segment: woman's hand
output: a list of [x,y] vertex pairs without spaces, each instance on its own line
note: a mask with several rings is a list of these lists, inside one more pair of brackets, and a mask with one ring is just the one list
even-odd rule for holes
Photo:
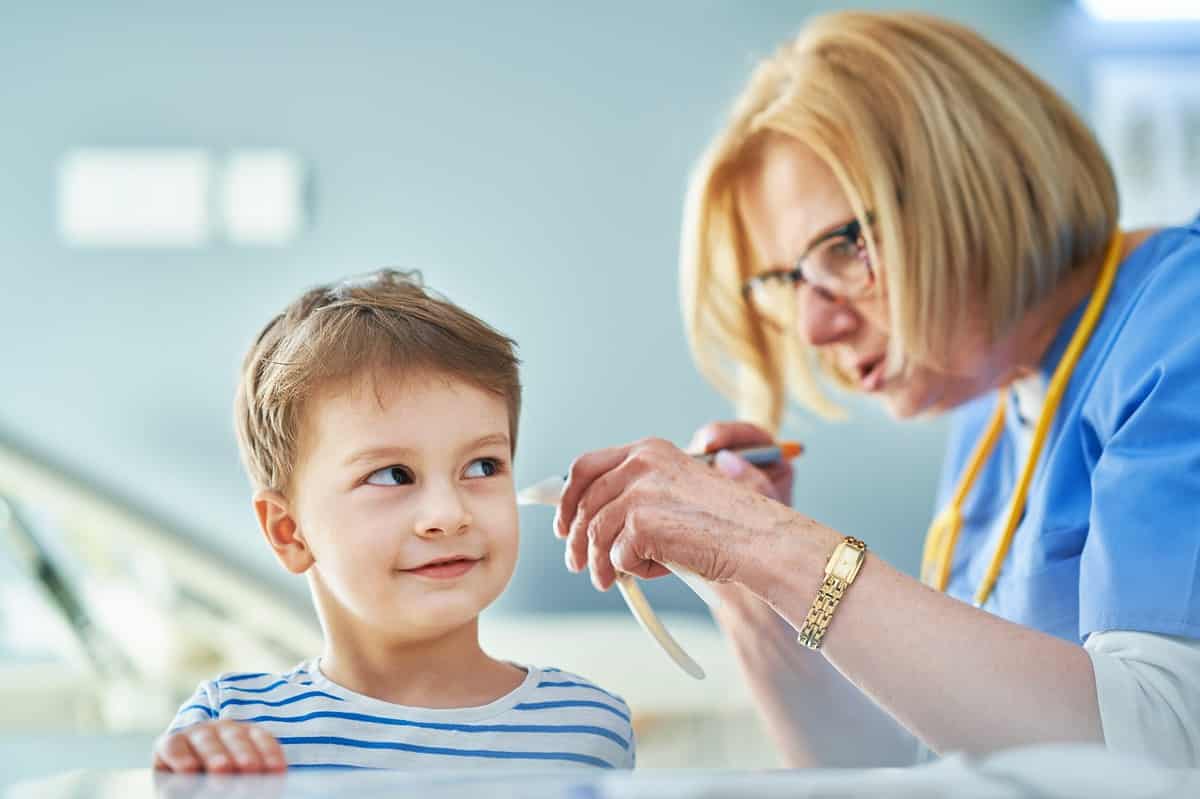
[[[735,636],[746,631],[753,639],[763,635],[781,635],[791,641],[795,639],[793,629],[761,600],[740,585],[720,584],[714,587],[722,600],[721,609],[714,614],[728,634]],[[764,467],[755,467],[733,452],[724,452],[714,459],[714,467],[724,476],[776,501],[790,505],[794,472],[790,460],[784,459]],[[695,431],[688,448],[690,454],[707,453],[774,444],[774,438],[763,428],[747,422],[718,421],[706,424]]]
[[154,768],[177,772],[246,773],[279,772],[286,769],[286,760],[281,746],[273,735],[259,725],[225,720],[218,720],[196,724],[173,734],[162,736],[156,743],[154,753]]
[[739,473],[740,480],[727,479],[719,470],[733,463],[723,455],[716,470],[693,458],[666,441],[651,439],[584,455],[573,463],[555,521],[557,535],[568,539],[566,553],[567,565],[573,572],[589,566],[595,586],[603,591],[612,585],[618,570],[644,577],[664,575],[663,562],[685,567],[714,582],[738,582],[756,591],[756,577],[762,577],[762,565],[783,554],[780,541],[791,536],[799,525],[814,524],[784,505],[763,495],[769,481],[758,482],[752,466]]
[[[716,457],[715,466],[727,477],[743,484],[785,505],[791,505],[794,472],[791,460],[784,459],[764,467],[755,467],[731,452]],[[689,448],[691,453],[710,453],[734,449],[770,445],[775,442],[770,433],[758,426],[747,422],[712,422],[698,429],[693,436]]]

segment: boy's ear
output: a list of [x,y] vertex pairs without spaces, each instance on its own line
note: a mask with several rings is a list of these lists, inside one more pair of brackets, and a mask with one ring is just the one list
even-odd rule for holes
[[304,540],[286,497],[274,490],[260,490],[253,496],[253,506],[262,531],[267,542],[282,565],[294,574],[301,574],[307,571],[315,561],[310,548]]

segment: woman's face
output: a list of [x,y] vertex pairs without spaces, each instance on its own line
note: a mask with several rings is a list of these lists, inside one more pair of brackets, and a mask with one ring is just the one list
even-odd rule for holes
[[[989,353],[982,329],[960,330],[943,363],[909,363],[906,369],[888,369],[885,359],[889,342],[889,321],[886,300],[886,284],[874,263],[875,285],[868,297],[841,304],[801,283],[795,289],[797,332],[807,344],[819,349],[862,391],[878,398],[897,419],[938,412],[960,404],[988,389],[996,370],[991,362],[1000,353]],[[854,212],[831,171],[809,148],[794,140],[778,138],[766,144],[760,166],[739,185],[738,204],[760,270],[791,269],[810,244],[821,235],[854,219]]]

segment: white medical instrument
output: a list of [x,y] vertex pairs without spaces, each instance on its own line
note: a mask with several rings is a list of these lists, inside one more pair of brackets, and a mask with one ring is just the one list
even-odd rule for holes
[[[697,679],[704,679],[705,673],[701,666],[681,647],[658,618],[638,585],[636,576],[626,573],[618,573],[616,583],[621,595],[640,625],[685,672]],[[518,493],[517,500],[519,505],[540,505],[557,506],[566,484],[566,477],[553,476],[532,485]],[[731,450],[752,464],[760,466],[795,457],[803,448],[794,442],[783,442],[777,445]],[[720,598],[704,578],[689,570],[666,562],[665,567],[682,580],[701,600],[714,610],[720,606]],[[716,453],[707,453],[693,457],[711,462]]]

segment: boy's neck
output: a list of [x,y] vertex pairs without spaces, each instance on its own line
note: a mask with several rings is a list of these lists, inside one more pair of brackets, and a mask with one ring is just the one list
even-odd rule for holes
[[326,629],[326,647],[320,663],[321,672],[333,682],[354,692],[392,703],[417,707],[440,708],[475,707],[495,701],[520,685],[526,672],[510,664],[495,660],[484,652],[478,643],[478,620],[474,619],[467,624],[431,639],[395,641],[366,640],[375,636],[342,634]]

